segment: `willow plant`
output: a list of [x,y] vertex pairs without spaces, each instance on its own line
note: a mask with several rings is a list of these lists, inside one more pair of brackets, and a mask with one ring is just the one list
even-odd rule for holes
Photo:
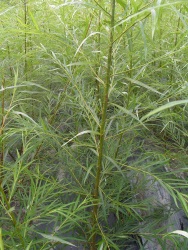
[[[188,143],[187,124],[187,64],[184,59],[188,52],[184,35],[187,31],[187,20],[183,13],[185,1],[128,1],[124,0],[98,1],[26,1],[7,1],[2,1],[0,14],[3,19],[0,24],[1,50],[0,57],[1,61],[0,68],[3,73],[1,77],[1,171],[0,192],[1,198],[0,249],[13,249],[42,250],[75,248],[97,250],[147,248],[156,249],[160,247],[164,249],[187,249],[187,241],[179,237],[185,236],[186,224],[182,217],[188,215],[187,202],[187,147]],[[181,211],[181,226],[174,222],[173,217]],[[161,192],[166,197],[165,201],[156,195]],[[159,13],[163,20],[159,20]],[[174,61],[175,56],[179,61]]]
[[93,195],[95,202],[93,209],[93,227],[94,231],[91,245],[91,249],[93,250],[97,249],[96,240],[96,235],[95,228],[97,224],[98,212],[98,204],[97,200],[99,199],[99,186],[101,173],[102,169],[103,159],[103,152],[105,137],[106,116],[108,107],[109,90],[111,81],[111,72],[113,51],[114,33],[115,13],[115,0],[111,0],[111,21],[110,32],[109,43],[110,41],[109,47],[107,63],[106,82],[104,88],[102,112],[101,118],[100,129],[99,142],[98,155],[97,168],[95,180],[95,184],[94,191]]

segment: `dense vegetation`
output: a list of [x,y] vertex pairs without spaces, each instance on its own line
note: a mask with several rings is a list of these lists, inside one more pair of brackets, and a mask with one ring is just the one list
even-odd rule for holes
[[[0,13],[0,34],[1,120],[0,189],[1,201],[0,212],[1,218],[0,249],[21,249],[32,250],[63,249],[72,244],[81,249],[147,249],[147,243],[154,241],[163,249],[187,249],[187,238],[169,233],[178,228],[168,224],[167,218],[181,209],[188,216],[187,150],[188,144],[188,83],[187,79],[188,65],[187,61],[188,53],[187,41],[188,31],[188,22],[186,1],[162,0],[108,0],[62,0],[1,0]],[[166,192],[172,200],[162,203],[154,198],[153,194],[159,191],[156,187]]]

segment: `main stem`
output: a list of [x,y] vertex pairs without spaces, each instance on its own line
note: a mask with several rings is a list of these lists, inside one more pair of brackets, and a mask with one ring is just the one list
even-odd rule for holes
[[107,69],[106,76],[106,82],[104,90],[103,101],[102,114],[100,128],[99,145],[98,152],[97,171],[95,179],[95,184],[93,196],[94,200],[93,210],[92,214],[93,218],[92,224],[93,228],[93,235],[91,245],[91,250],[96,250],[97,248],[96,235],[97,237],[96,229],[98,213],[98,209],[99,205],[98,201],[99,197],[99,191],[100,177],[102,169],[103,153],[104,146],[105,132],[106,119],[108,103],[108,96],[111,78],[112,55],[113,51],[114,27],[115,7],[115,0],[111,0],[111,22],[110,39],[110,43],[108,53]]
[[101,50],[101,10],[99,10],[98,19],[98,31],[97,42],[97,46],[96,50],[98,51],[97,53],[97,57],[96,72],[96,77],[97,75],[96,79],[97,95],[97,102],[100,98],[100,83],[98,79],[99,78],[100,66]]
[[25,77],[26,81],[28,80],[27,77],[28,69],[27,54],[27,31],[26,33],[27,25],[28,21],[27,23],[28,16],[27,18],[28,8],[28,3],[27,1],[29,0],[24,0],[24,21],[25,27],[24,42],[24,46],[25,62],[25,70],[24,68],[25,72]]
[[[4,94],[5,88],[5,79],[3,75],[2,84],[2,92],[1,107],[2,105],[1,109],[2,117],[1,121],[0,136],[3,137],[5,122],[4,112],[5,110],[5,98]],[[0,171],[0,183],[2,183],[3,174],[2,173],[2,168],[4,164],[4,143],[3,138],[1,144],[1,149],[0,164],[1,165],[0,168],[1,168]]]

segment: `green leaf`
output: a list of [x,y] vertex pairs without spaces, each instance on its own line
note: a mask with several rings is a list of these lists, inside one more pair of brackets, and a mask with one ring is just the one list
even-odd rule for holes
[[148,118],[154,115],[155,114],[156,114],[162,111],[175,106],[183,104],[187,104],[188,103],[188,99],[186,100],[182,100],[170,102],[164,105],[160,106],[160,107],[155,109],[151,111],[147,114],[143,116],[140,120],[142,122]]
[[11,7],[2,12],[0,12],[0,16],[3,15],[10,10],[16,7],[14,6]]
[[118,2],[124,9],[125,7],[125,2],[122,0],[117,0],[117,4]]
[[180,201],[183,208],[186,213],[187,215],[188,213],[188,209],[187,202],[185,198],[186,197],[182,197],[184,196],[179,192],[177,192],[177,193],[179,200]]
[[143,121],[139,120],[140,119],[129,110],[126,109],[126,108],[113,103],[112,104],[112,105],[117,107],[118,108],[126,114],[129,115],[134,119],[140,123],[142,124],[140,125],[143,125],[146,129],[146,126],[141,122]]
[[148,48],[147,47],[147,42],[144,27],[145,29],[143,22],[144,21],[139,21],[140,27],[141,32],[144,44],[144,50],[145,60],[146,60]]
[[37,233],[39,234],[43,237],[53,242],[60,242],[60,243],[72,246],[76,246],[71,243],[60,238],[56,236],[44,234],[42,233]]
[[181,230],[177,230],[170,233],[172,234],[176,234],[181,235],[187,238],[188,238],[188,232]]
[[118,170],[122,175],[124,178],[125,176],[121,168],[111,157],[107,156],[106,157]]
[[100,133],[89,130],[85,130],[87,131],[83,131],[79,133],[63,144],[61,147],[63,147],[73,140],[79,136],[86,134],[93,134],[97,135]]
[[31,11],[30,10],[28,11],[31,18],[36,29],[39,30],[39,27],[36,20],[33,15]]
[[26,250],[30,250],[30,249],[32,245],[32,241],[33,242],[32,240],[27,247]]
[[148,90],[158,94],[162,95],[162,93],[151,87],[146,84],[145,84],[142,82],[138,81],[138,80],[127,77],[124,78],[131,82],[139,86],[146,88]]
[[4,88],[2,87],[0,90],[0,92],[3,92],[5,90],[12,89],[16,89],[21,87],[21,88],[25,87],[24,88],[26,87],[35,86],[44,90],[49,91],[48,89],[38,84],[30,82],[24,82],[27,84],[16,85],[16,84],[13,86],[8,86]]
[[94,36],[99,34],[103,35],[99,32],[94,32],[92,33],[85,38],[80,44],[76,51],[74,56],[76,56],[82,47],[83,45],[87,40],[89,38],[92,36]]
[[151,10],[152,22],[152,40],[153,40],[155,32],[156,25],[157,21],[156,10],[152,8]]
[[38,125],[31,117],[26,114],[22,112],[17,111],[13,111],[14,114],[19,115],[23,117],[27,118],[36,125]]

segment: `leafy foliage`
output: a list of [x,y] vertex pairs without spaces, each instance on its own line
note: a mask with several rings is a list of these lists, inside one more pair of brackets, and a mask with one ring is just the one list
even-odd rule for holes
[[[56,249],[74,245],[83,249],[132,249],[136,247],[144,250],[149,242],[155,242],[164,249],[187,249],[187,241],[179,237],[186,234],[171,227],[170,216],[182,209],[187,217],[188,212],[187,179],[187,148],[188,144],[187,121],[187,69],[187,9],[185,1],[156,0],[150,1],[129,1],[123,0],[113,1],[57,1],[28,0],[20,1],[2,1],[0,9],[1,20],[0,25],[0,66],[2,87],[0,91],[1,99],[1,118],[0,190],[1,198],[0,249]],[[155,195],[160,189],[169,198],[163,202],[157,200]],[[177,235],[169,234],[169,230],[174,231]]]

